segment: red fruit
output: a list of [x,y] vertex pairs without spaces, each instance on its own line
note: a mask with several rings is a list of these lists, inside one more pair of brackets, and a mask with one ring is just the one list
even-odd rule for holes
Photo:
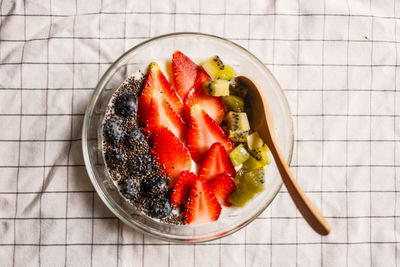
[[205,93],[203,86],[204,82],[210,80],[210,76],[201,68],[199,68],[195,83],[194,84],[193,89],[191,89],[184,100],[184,118],[186,119],[190,117],[190,107],[194,104],[198,103],[198,104],[202,105],[208,114],[219,124],[220,124],[225,114],[225,107],[220,97],[211,96]]
[[179,207],[180,205],[184,205],[186,202],[187,196],[189,193],[195,180],[196,180],[197,176],[193,173],[189,171],[184,171],[182,172],[181,172],[176,180],[171,197],[171,204],[175,207]]
[[228,199],[230,195],[236,188],[235,184],[230,175],[229,175],[225,173],[218,175],[211,183],[210,188],[221,205],[225,206],[229,206],[232,204],[228,202]]
[[183,120],[173,109],[166,99],[163,98],[161,92],[154,91],[152,100],[149,108],[147,112],[147,119],[145,125],[145,129],[150,132],[151,132],[163,127],[167,127],[171,132],[181,140],[184,140],[186,130],[186,126]]
[[163,97],[167,100],[177,114],[181,116],[183,111],[183,102],[174,90],[162,72],[157,63],[153,63],[150,64],[144,87],[138,102],[138,116],[141,123],[144,124],[148,117],[148,111],[150,107],[152,99],[155,97],[153,93],[156,92],[161,92]]
[[158,162],[165,167],[164,173],[168,175],[170,179],[169,184],[171,186],[175,185],[175,180],[182,171],[191,169],[191,159],[190,154],[187,148],[171,131],[166,128],[160,128],[153,132],[152,136],[153,144],[153,148],[152,150]]
[[185,222],[189,224],[198,224],[216,221],[219,217],[222,208],[215,196],[205,181],[201,178],[197,178],[194,182],[187,201],[184,213]]
[[219,143],[214,143],[209,150],[206,155],[204,160],[201,165],[200,171],[199,172],[199,176],[206,180],[208,182],[215,178],[219,174],[225,173],[233,177],[235,176],[236,172],[232,163],[228,156],[228,155],[224,147]]
[[185,100],[184,107],[184,116],[187,121],[190,116],[190,109],[192,105],[196,104],[200,104],[206,111],[209,116],[219,124],[221,123],[224,117],[225,113],[225,107],[221,99],[221,98],[209,95],[205,93],[202,87],[200,88],[193,88],[188,94]]
[[212,145],[217,142],[220,142],[227,152],[231,151],[233,146],[232,143],[226,135],[224,131],[204,110],[200,105],[196,104],[191,107],[190,118],[190,125],[187,134],[187,145],[194,161],[198,163],[202,162],[206,154]]
[[211,79],[211,78],[207,73],[202,67],[199,67],[198,70],[196,79],[193,87],[195,88],[199,88],[199,87],[203,88],[203,84],[207,81]]
[[193,86],[196,79],[198,70],[198,66],[180,51],[176,51],[173,55],[172,62],[172,70],[173,74],[174,82],[177,92],[182,99],[186,99],[185,98],[188,92]]

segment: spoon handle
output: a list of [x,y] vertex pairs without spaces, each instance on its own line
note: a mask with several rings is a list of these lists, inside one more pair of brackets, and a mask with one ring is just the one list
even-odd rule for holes
[[271,152],[275,160],[278,169],[289,193],[296,206],[310,226],[318,233],[321,235],[327,235],[331,232],[331,228],[329,224],[323,216],[311,202],[294,178],[292,173],[289,168],[280,150],[275,141],[271,140],[271,144],[268,144]]

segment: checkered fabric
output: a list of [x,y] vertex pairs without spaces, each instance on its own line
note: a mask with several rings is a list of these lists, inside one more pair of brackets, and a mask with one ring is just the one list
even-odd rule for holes
[[[399,74],[400,0],[199,0],[195,1],[139,0],[0,0],[0,266],[246,266],[389,266],[399,266],[400,214],[400,112]],[[84,111],[98,79],[116,58],[129,48],[154,36],[177,31],[203,32],[225,37],[250,50],[268,66],[283,87],[293,115],[295,136],[294,156],[291,167],[301,186],[332,225],[332,233],[325,238],[315,234],[297,211],[284,187],[268,209],[248,226],[231,236],[205,244],[185,245],[165,242],[147,237],[129,228],[112,215],[94,191],[86,172],[81,153],[81,130]]]

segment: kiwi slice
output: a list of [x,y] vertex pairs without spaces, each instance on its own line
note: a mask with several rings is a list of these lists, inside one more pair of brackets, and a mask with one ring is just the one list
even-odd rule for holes
[[245,173],[239,180],[239,188],[255,193],[255,194],[263,191],[264,189],[264,170],[262,169],[255,169],[257,170],[252,170]]
[[264,166],[270,163],[270,160],[268,154],[269,149],[267,145],[266,144],[262,145],[262,146],[252,150],[250,150],[250,154]]
[[243,169],[250,170],[255,170],[263,167],[263,165],[257,160],[252,156],[250,156],[248,160],[243,163]]
[[232,79],[230,85],[229,91],[230,89],[230,95],[233,95],[244,98],[247,94],[248,93],[248,89],[244,84],[240,83],[237,79]]
[[233,165],[236,166],[238,166],[247,160],[250,156],[249,152],[247,151],[243,144],[240,144],[229,153],[229,156]]
[[264,190],[264,169],[257,169],[245,172],[241,172],[240,175],[237,179],[238,181],[237,190],[231,194],[228,200],[231,203],[236,206],[243,206],[258,193]]
[[259,136],[258,132],[253,132],[253,133],[247,136],[247,146],[249,150],[253,150],[258,148],[262,146],[263,146],[264,142],[260,136]]
[[237,96],[231,95],[227,96],[223,96],[222,99],[223,102],[228,111],[239,112],[245,112],[244,106],[244,102],[243,98]]
[[237,189],[229,196],[228,201],[229,202],[235,206],[243,207],[254,195],[254,194],[245,190],[239,189]]
[[204,83],[204,88],[207,94],[214,96],[229,96],[229,81],[225,80],[212,80]]
[[250,129],[250,125],[247,116],[248,115],[244,112],[235,112],[229,111],[225,119],[227,121],[229,129],[236,132],[237,131],[249,131]]
[[209,75],[215,80],[219,79],[230,80],[234,78],[236,74],[232,67],[228,66],[230,65],[225,65],[222,61],[218,56],[214,56],[200,64],[207,73]]
[[245,143],[247,141],[247,137],[250,131],[249,130],[239,131],[235,131],[229,130],[229,139],[235,142],[240,142]]

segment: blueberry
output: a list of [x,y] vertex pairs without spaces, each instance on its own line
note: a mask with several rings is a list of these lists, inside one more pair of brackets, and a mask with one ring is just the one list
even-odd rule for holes
[[105,121],[103,130],[104,136],[108,142],[113,143],[119,142],[122,138],[124,136],[124,132],[122,124],[123,122],[118,117],[114,116]]
[[127,178],[121,182],[121,185],[122,189],[120,190],[123,195],[127,198],[129,199],[133,199],[139,194],[140,190],[140,182],[135,178]]
[[171,214],[172,210],[172,208],[168,199],[162,198],[160,199],[159,199],[149,207],[149,212],[151,216],[156,218],[161,219],[167,217]]
[[168,191],[168,179],[165,178],[161,176],[153,176],[155,177],[150,177],[145,180],[142,185],[142,193],[146,196],[152,198],[159,198],[160,196],[165,195]]
[[115,104],[115,110],[116,114],[120,115],[126,118],[133,116],[137,111],[137,98],[135,94],[126,92],[122,94],[116,99]]
[[143,141],[144,143],[146,140],[144,135],[140,129],[136,128],[135,128],[129,132],[126,137],[125,142],[126,146],[131,147],[134,145],[139,146],[143,145]]
[[117,164],[118,165],[122,163],[125,157],[125,150],[122,148],[115,147],[111,149],[106,150],[105,157],[106,161],[110,168],[115,168]]

